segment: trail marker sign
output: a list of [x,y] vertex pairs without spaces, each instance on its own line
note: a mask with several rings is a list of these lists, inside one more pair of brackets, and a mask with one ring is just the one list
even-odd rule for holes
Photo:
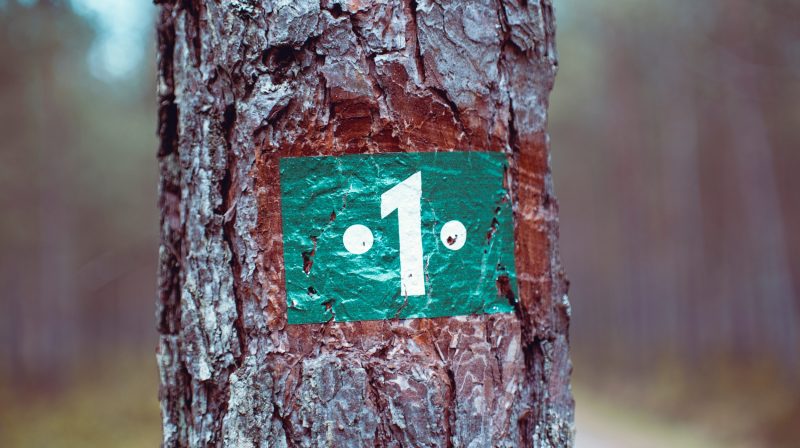
[[514,260],[512,211],[504,179],[507,166],[506,155],[498,152],[434,152],[430,153],[396,153],[308,157],[287,157],[280,160],[281,201],[288,324],[409,318],[436,317],[513,311],[513,302],[517,292]]

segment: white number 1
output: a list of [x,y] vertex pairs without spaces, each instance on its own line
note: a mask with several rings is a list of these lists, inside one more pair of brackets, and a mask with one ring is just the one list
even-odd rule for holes
[[394,211],[397,210],[399,233],[399,240],[401,291],[402,296],[416,296],[425,295],[425,287],[423,265],[423,252],[421,230],[421,171],[414,174],[381,195],[381,218],[385,218]]

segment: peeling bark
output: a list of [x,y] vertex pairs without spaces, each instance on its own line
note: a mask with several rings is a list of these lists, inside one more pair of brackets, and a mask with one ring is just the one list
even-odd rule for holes
[[[573,445],[573,403],[569,383],[567,284],[557,252],[558,220],[550,173],[546,121],[548,99],[556,69],[551,1],[305,0],[234,0],[223,2],[185,0],[160,2],[158,84],[161,233],[159,294],[157,304],[164,446],[379,446],[560,447]],[[447,150],[501,150],[510,160],[507,181],[513,201],[519,295],[515,313],[444,318],[299,325],[286,325],[278,161],[283,156]]]

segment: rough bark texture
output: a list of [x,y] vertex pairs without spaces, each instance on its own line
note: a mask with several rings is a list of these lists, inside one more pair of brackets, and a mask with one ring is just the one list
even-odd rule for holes
[[[468,446],[473,447],[572,446],[573,406],[569,383],[567,286],[557,253],[557,206],[553,196],[545,128],[547,103],[556,68],[551,1],[304,0],[161,1],[159,26],[159,97],[161,244],[158,307],[160,390],[165,446]],[[520,295],[516,314],[287,326],[283,277],[278,158],[284,156],[411,151],[444,151],[456,149],[505,151],[511,167],[507,176],[515,212],[516,258]]]

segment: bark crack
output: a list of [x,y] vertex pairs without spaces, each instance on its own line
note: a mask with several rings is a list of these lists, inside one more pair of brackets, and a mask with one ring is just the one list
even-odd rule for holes
[[418,5],[416,0],[408,0],[404,2],[404,9],[408,17],[406,30],[408,37],[409,44],[413,47],[411,52],[415,63],[416,71],[422,85],[426,85],[426,77],[424,59],[421,52],[421,46],[419,41],[418,26],[418,20],[417,11]]
[[[373,144],[373,137],[378,129],[376,128],[380,122],[380,109],[382,105],[384,110],[389,110],[386,92],[379,79],[377,72],[375,61],[376,54],[369,50],[364,37],[360,30],[353,14],[348,14],[348,18],[352,31],[363,54],[367,67],[367,71],[365,74],[369,80],[378,106],[378,112],[372,106],[369,110],[371,122],[369,132],[366,138],[368,145]],[[379,116],[376,119],[376,111]]]
[[458,413],[457,404],[458,406],[457,389],[457,385],[453,368],[448,364],[446,367],[446,371],[449,385],[448,389],[447,404],[444,409],[444,430],[447,444],[447,448],[453,448],[455,443],[454,437],[455,439],[456,416]]

